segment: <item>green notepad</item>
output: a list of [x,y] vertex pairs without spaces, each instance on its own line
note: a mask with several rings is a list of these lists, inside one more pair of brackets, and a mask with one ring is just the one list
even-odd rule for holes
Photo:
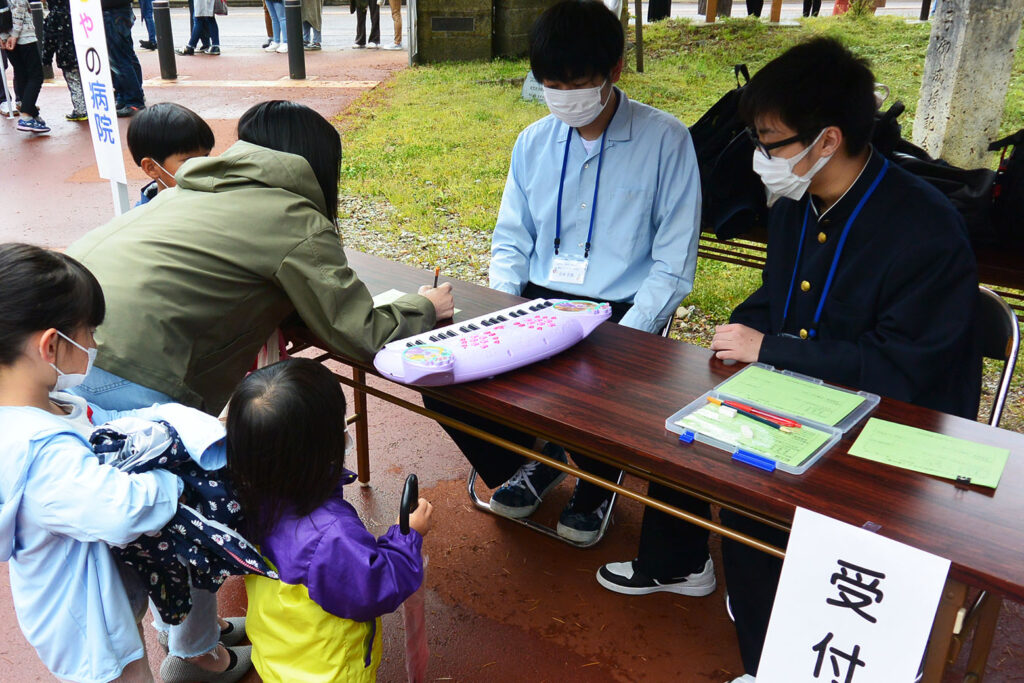
[[976,443],[878,419],[873,417],[868,422],[849,451],[851,455],[907,469],[945,478],[970,477],[970,484],[996,488],[1009,455],[1009,450]]
[[675,424],[723,442],[733,447],[738,447],[772,459],[789,466],[798,467],[816,452],[829,438],[828,433],[805,426],[794,429],[788,433],[770,427],[733,411],[721,411],[718,406],[708,404],[679,419]]
[[718,391],[746,402],[755,403],[767,409],[787,413],[808,420],[831,426],[837,425],[865,400],[862,396],[757,367],[750,366],[717,387]]

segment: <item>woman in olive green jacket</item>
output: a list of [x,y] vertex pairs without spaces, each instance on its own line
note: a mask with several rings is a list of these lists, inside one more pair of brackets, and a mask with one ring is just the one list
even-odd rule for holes
[[239,141],[219,157],[190,159],[176,174],[177,187],[160,193],[154,200],[85,235],[67,250],[96,274],[107,300],[107,318],[98,331],[100,373],[84,386],[85,397],[105,407],[102,390],[122,379],[217,415],[274,329],[295,312],[331,351],[366,361],[387,341],[423,332],[454,312],[450,285],[404,296],[390,305],[374,308],[370,294],[348,264],[335,223],[342,146],[337,132],[322,116],[302,105],[279,101],[259,104],[239,119]]

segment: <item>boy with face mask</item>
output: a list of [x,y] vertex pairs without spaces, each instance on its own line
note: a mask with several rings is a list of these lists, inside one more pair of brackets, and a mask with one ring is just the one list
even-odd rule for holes
[[134,115],[127,132],[127,143],[134,162],[153,180],[143,188],[137,206],[146,204],[162,190],[176,186],[174,176],[182,164],[189,159],[209,155],[214,145],[215,139],[211,128],[200,116],[191,110],[178,104],[168,102],[155,104]]
[[[874,77],[867,65],[833,39],[818,38],[794,47],[765,66],[748,84],[739,107],[755,143],[752,164],[764,183],[770,205],[768,251],[761,287],[735,309],[729,324],[718,327],[711,346],[720,360],[757,361],[971,419],[976,417],[980,394],[981,361],[972,332],[978,285],[975,261],[961,216],[943,195],[924,181],[895,166],[869,145],[876,108]],[[758,665],[781,569],[781,560],[725,538],[722,542],[725,576],[746,675],[736,681],[752,681]],[[787,534],[723,508],[721,523],[778,547],[786,547]],[[658,557],[671,564],[675,550],[666,543],[651,543],[644,537],[637,561]],[[660,524],[667,539],[681,523],[648,509],[643,525]],[[617,591],[602,579],[615,564],[602,567],[598,581]],[[662,584],[647,592],[672,589]]]
[[[551,114],[522,131],[513,149],[510,168],[493,237],[490,268],[490,287],[525,297],[580,298],[611,303],[614,322],[652,333],[660,333],[692,286],[697,254],[700,189],[696,160],[688,130],[673,116],[633,101],[615,86],[623,67],[624,32],[618,18],[600,1],[568,0],[545,10],[530,32],[530,58],[533,74],[542,84]],[[452,430],[448,431],[489,487],[502,486],[491,498],[491,510],[515,519],[533,514],[545,493],[562,479],[560,472]],[[608,508],[608,493],[592,485],[580,483],[560,519],[557,533],[577,543],[593,542]],[[532,444],[533,438],[458,411],[459,418],[523,445]],[[575,457],[579,466],[614,482],[617,468]],[[548,444],[548,454],[565,459],[562,449]],[[427,403],[448,413],[456,412],[433,401]]]

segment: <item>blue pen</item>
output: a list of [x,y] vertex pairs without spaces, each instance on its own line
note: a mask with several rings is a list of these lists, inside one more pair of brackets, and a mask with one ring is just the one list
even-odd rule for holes
[[752,466],[772,473],[776,468],[776,461],[772,459],[747,451],[738,448],[733,455],[733,459]]

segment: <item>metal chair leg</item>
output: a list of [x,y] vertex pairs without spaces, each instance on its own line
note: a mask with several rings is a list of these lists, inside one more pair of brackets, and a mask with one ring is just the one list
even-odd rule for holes
[[[472,469],[467,480],[467,488],[469,496],[475,507],[506,520],[516,523],[575,547],[580,548],[589,548],[598,543],[604,536],[610,523],[615,502],[618,494],[613,491],[609,503],[608,511],[603,520],[597,536],[592,542],[581,543],[564,538],[557,534],[556,530],[548,526],[535,522],[529,518],[517,519],[510,518],[499,515],[491,510],[489,503],[480,499],[476,492],[475,487],[477,476],[476,470]],[[621,485],[624,473],[620,470],[616,483]]]

